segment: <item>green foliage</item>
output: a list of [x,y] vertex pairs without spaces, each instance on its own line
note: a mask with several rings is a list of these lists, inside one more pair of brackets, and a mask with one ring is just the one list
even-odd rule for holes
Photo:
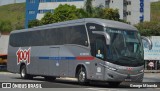
[[119,15],[118,9],[106,8],[102,11],[104,11],[104,16],[103,14],[102,18],[112,20],[119,20],[120,16]]
[[8,32],[12,31],[12,26],[10,21],[0,21],[0,32]]
[[88,16],[91,18],[100,18],[104,19],[115,20],[120,21],[120,19],[118,18],[120,18],[119,14],[118,9],[106,8],[102,8],[104,7],[101,6],[93,8],[94,13],[93,11],[92,15]]
[[[103,6],[95,7],[94,8],[91,6],[90,6],[92,9],[91,8],[92,12],[88,10],[83,9],[81,8],[82,9],[77,9],[76,6],[72,5],[68,5],[66,4],[64,5],[60,5],[54,10],[54,14],[50,13],[46,13],[44,17],[44,19],[43,17],[41,21],[43,25],[44,24],[48,24],[52,23],[65,21],[70,20],[82,18],[100,18],[114,20],[119,20],[119,14],[118,9],[103,8]],[[89,5],[88,6],[89,8]]]
[[82,17],[86,17],[95,18],[100,18],[112,20],[116,20],[119,21],[120,19],[119,20],[120,16],[118,10],[118,9],[107,8],[103,8],[105,7],[101,5],[97,7],[93,7],[91,3],[92,0],[87,0],[85,5],[86,11],[85,10],[86,14],[84,15],[87,15]]
[[24,28],[25,18],[25,3],[15,3],[17,4],[12,4],[0,6],[0,21],[11,21],[11,24],[12,30],[20,29]]
[[[85,9],[79,8],[81,9],[76,8],[76,6],[72,5],[68,5],[66,4],[62,5],[60,4],[54,11],[54,13],[49,13],[49,12],[45,14],[43,18],[42,18],[40,22],[44,25],[44,24],[48,24],[52,23],[61,22],[69,20],[72,20],[82,18],[100,18],[114,20],[119,20],[119,14],[118,9],[116,9],[104,8],[103,6],[95,7],[93,8],[90,2],[91,1],[93,0],[87,0],[85,6],[86,4],[86,8]],[[35,26],[40,25],[38,24],[33,25],[35,24],[31,24],[36,22],[31,22],[32,23],[28,26],[34,25]]]
[[160,20],[160,1],[156,2],[152,2],[151,5],[151,21],[155,21],[159,22]]
[[40,26],[41,24],[41,22],[40,21],[36,19],[37,20],[33,20],[29,22],[28,27],[31,28],[36,26]]
[[87,11],[88,15],[92,16],[94,9],[93,11],[92,0],[86,0],[85,5],[86,13]]
[[93,7],[92,4],[92,0],[86,0],[85,5],[85,9],[87,14],[85,14],[87,15],[82,17],[86,17],[95,18],[100,18],[112,20],[117,20],[118,21],[120,17],[118,10],[118,9],[104,8],[105,7],[101,5],[97,7]]
[[53,22],[60,22],[69,20],[78,19],[79,17],[77,15],[77,11],[76,6],[72,5],[68,5],[66,4],[64,5],[59,5],[54,11],[53,18],[54,18]]
[[140,23],[134,26],[136,27],[137,27],[137,28],[141,34],[141,35],[146,36],[160,36],[160,22],[153,21],[149,22],[146,22]]
[[160,14],[160,1],[156,2],[152,2],[151,5],[151,22],[146,22],[140,23],[135,25],[138,29],[141,34],[141,35],[146,36],[160,36],[160,16],[159,18]]
[[91,17],[89,15],[84,9],[80,8],[79,10],[78,8],[76,13],[77,17],[82,18],[86,18]]
[[93,8],[93,12],[91,16],[89,17],[98,18],[103,18],[104,12],[104,7],[100,5],[101,6],[95,7]]
[[51,12],[47,12],[41,20],[41,22],[43,25],[50,24],[54,22],[54,17],[52,13]]
[[129,24],[127,23],[130,23],[125,20],[121,19],[120,19],[117,21],[125,23]]

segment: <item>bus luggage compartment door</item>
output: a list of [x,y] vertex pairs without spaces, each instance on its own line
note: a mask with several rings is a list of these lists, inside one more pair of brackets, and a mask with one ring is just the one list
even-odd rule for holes
[[49,75],[54,76],[59,76],[60,72],[59,74],[59,52],[60,48],[58,47],[51,47],[50,49],[50,53],[49,66],[48,66],[49,68],[48,72],[49,70]]

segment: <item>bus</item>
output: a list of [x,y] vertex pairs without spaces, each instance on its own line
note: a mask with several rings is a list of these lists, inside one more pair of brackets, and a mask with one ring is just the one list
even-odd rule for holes
[[140,36],[140,34],[136,28],[130,25],[120,22],[109,20],[94,18],[85,18],[81,19],[73,20],[68,21],[50,24],[32,28],[13,31],[11,32],[9,40],[7,69],[11,72],[20,74],[21,78],[28,79],[32,78],[36,76],[41,76],[48,80],[54,80],[60,77],[67,77],[76,78],[80,84],[85,84],[91,81],[103,81],[107,82],[112,86],[118,86],[121,82],[126,81],[142,82],[144,74],[144,53],[142,39],[149,46],[147,46],[150,50],[152,47],[152,43],[150,39],[145,37]]

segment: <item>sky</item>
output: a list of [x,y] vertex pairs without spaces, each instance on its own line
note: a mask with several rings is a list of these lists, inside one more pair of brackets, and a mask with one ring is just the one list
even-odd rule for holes
[[15,3],[13,2],[16,1],[16,3],[19,3],[27,1],[25,0],[0,0],[0,6],[3,5]]

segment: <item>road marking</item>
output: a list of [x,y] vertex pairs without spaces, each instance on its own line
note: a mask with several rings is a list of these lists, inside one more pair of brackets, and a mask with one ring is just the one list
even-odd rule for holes
[[[92,88],[87,88],[85,89],[97,91],[101,90],[102,89]],[[108,88],[107,90],[109,90]],[[106,90],[105,89],[105,91],[106,91]]]

